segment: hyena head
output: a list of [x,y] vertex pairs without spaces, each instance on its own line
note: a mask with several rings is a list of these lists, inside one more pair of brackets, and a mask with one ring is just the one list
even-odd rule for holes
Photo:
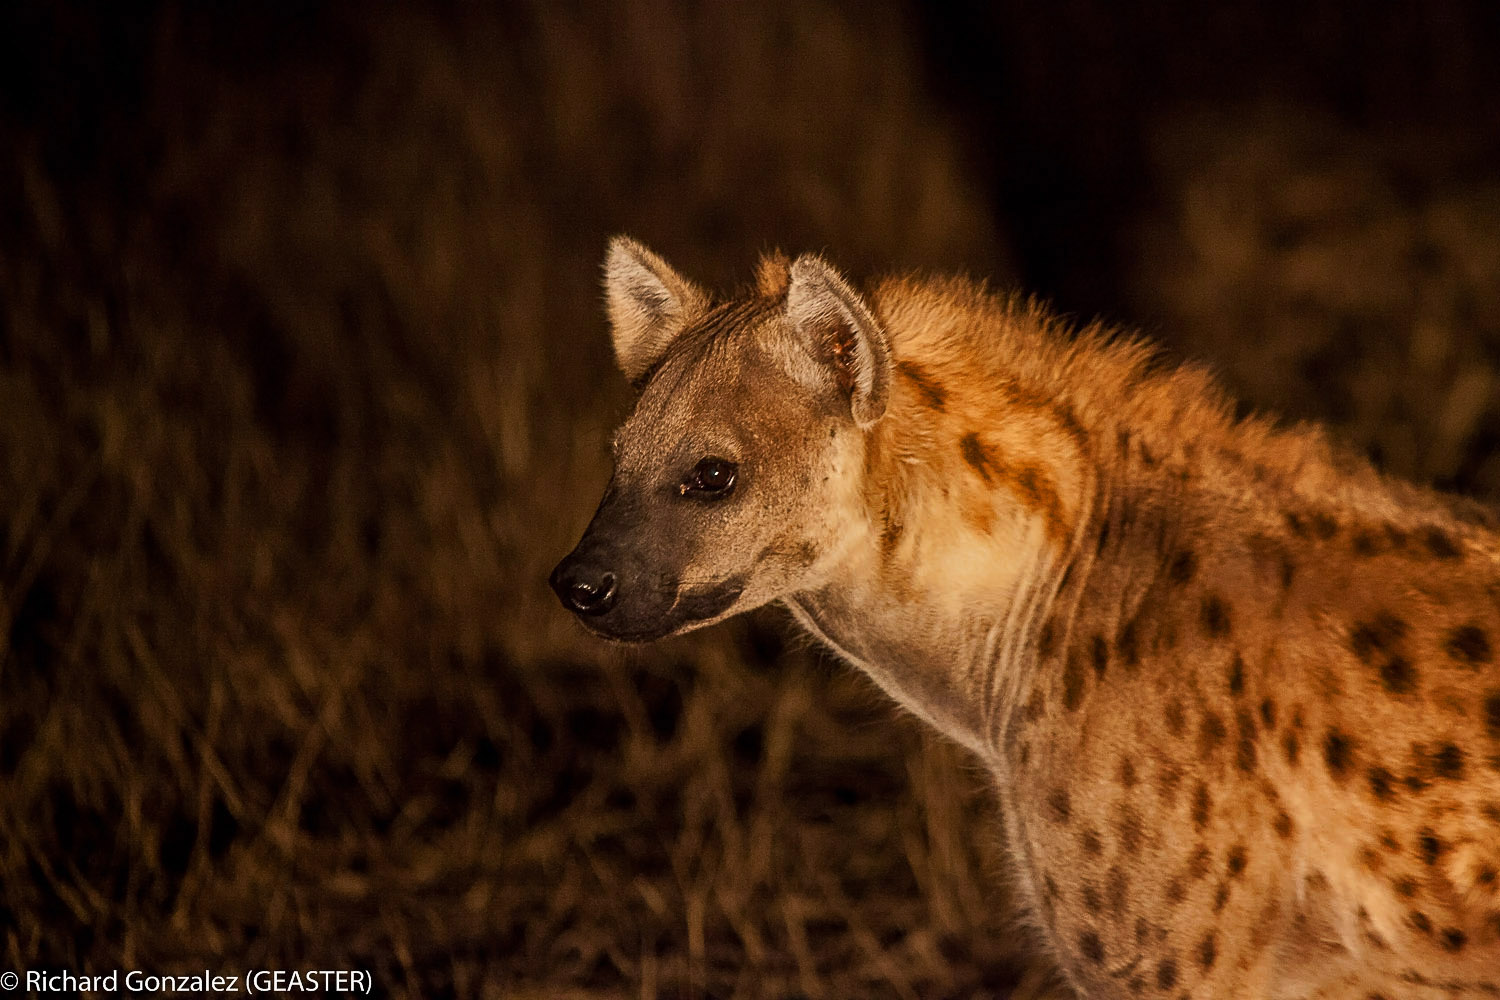
[[763,259],[755,292],[717,303],[646,248],[622,236],[611,242],[605,266],[605,292],[616,358],[624,374],[641,389],[636,406],[614,439],[615,471],[600,506],[577,548],[556,567],[549,581],[563,603],[597,633],[618,640],[646,641],[698,627],[818,585],[848,547],[858,543],[867,525],[860,499],[865,433],[885,414],[891,360],[883,330],[862,299],[827,263],[808,255],[789,263],[780,254]]

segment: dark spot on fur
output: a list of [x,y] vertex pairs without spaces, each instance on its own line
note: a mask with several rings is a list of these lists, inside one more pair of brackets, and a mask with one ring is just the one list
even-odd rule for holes
[[1198,951],[1198,959],[1200,967],[1205,971],[1211,968],[1215,963],[1217,956],[1216,938],[1214,931],[1209,931],[1201,941]]
[[1463,751],[1451,742],[1440,746],[1432,758],[1432,769],[1439,777],[1450,780],[1461,780],[1464,772],[1464,756]]
[[1361,557],[1370,557],[1378,554],[1380,550],[1380,542],[1376,535],[1367,529],[1359,529],[1353,535],[1351,541],[1351,548],[1355,555]]
[[1409,921],[1414,928],[1422,934],[1431,934],[1432,930],[1432,925],[1430,920],[1424,912],[1420,911],[1411,911],[1409,915]]
[[1080,847],[1087,856],[1099,856],[1102,852],[1102,844],[1098,832],[1092,827],[1082,832],[1080,836]]
[[1467,936],[1465,932],[1456,928],[1445,928],[1440,935],[1440,940],[1444,949],[1450,952],[1457,952],[1462,950],[1467,942]]
[[1200,730],[1200,749],[1202,757],[1206,759],[1222,744],[1227,734],[1225,725],[1221,717],[1216,713],[1210,711],[1205,714]]
[[1408,693],[1413,689],[1416,679],[1416,672],[1410,661],[1404,656],[1397,654],[1391,656],[1380,668],[1380,675],[1383,686],[1391,693],[1399,695]]
[[1243,871],[1247,862],[1247,855],[1245,847],[1241,844],[1232,848],[1227,855],[1227,869],[1231,878],[1238,877]]
[[1476,666],[1491,662],[1493,653],[1489,639],[1485,631],[1475,624],[1468,624],[1451,629],[1443,646],[1448,655],[1456,661],[1472,666]]
[[1256,739],[1257,735],[1256,725],[1249,711],[1242,709],[1236,715],[1238,734],[1236,753],[1236,765],[1243,773],[1251,773],[1255,768],[1257,761]]
[[1169,989],[1175,985],[1178,976],[1175,958],[1169,957],[1164,959],[1158,964],[1156,977],[1158,987],[1162,989]]
[[1211,638],[1218,639],[1227,636],[1231,631],[1230,608],[1220,595],[1210,594],[1204,598],[1201,608],[1201,623],[1205,634]]
[[1391,653],[1410,631],[1406,622],[1387,611],[1381,611],[1367,621],[1357,622],[1350,633],[1350,648],[1361,661],[1373,665],[1380,654]]
[[1244,662],[1240,655],[1236,654],[1232,660],[1227,680],[1230,695],[1238,696],[1244,692]]
[[925,404],[936,411],[943,412],[945,409],[947,394],[943,386],[934,379],[932,375],[911,361],[898,361],[896,367],[912,384]]
[[[893,521],[891,511],[887,510],[884,515],[880,538],[881,551],[888,559],[894,551],[904,531],[904,522],[897,520]],[[811,565],[810,562],[803,565]]]
[[1097,933],[1090,931],[1085,931],[1079,937],[1079,948],[1084,957],[1094,964],[1102,964],[1104,960],[1104,947]]
[[1260,708],[1260,714],[1263,725],[1268,731],[1275,727],[1276,711],[1274,700],[1267,698],[1262,701]]
[[1037,649],[1039,657],[1044,660],[1050,658],[1056,647],[1057,622],[1050,617],[1043,625],[1038,636]]
[[1122,810],[1118,822],[1118,833],[1122,848],[1128,854],[1135,854],[1139,850],[1142,833],[1141,823],[1139,817],[1133,809],[1127,807]]
[[1134,764],[1131,758],[1127,757],[1122,759],[1120,769],[1120,780],[1122,785],[1127,789],[1133,788],[1137,784],[1138,780]]
[[1335,781],[1341,782],[1346,778],[1351,762],[1353,752],[1350,738],[1336,729],[1330,729],[1325,737],[1323,749],[1325,761],[1330,775]]
[[1200,782],[1194,792],[1192,810],[1192,821],[1195,828],[1201,831],[1206,827],[1210,816],[1211,806],[1211,799],[1207,784]]
[[1097,677],[1102,679],[1107,670],[1109,654],[1107,642],[1102,635],[1096,635],[1092,642],[1091,649],[1093,666]]
[[1175,794],[1182,777],[1182,770],[1171,762],[1163,762],[1158,775],[1159,792],[1162,802],[1169,804],[1175,801]]
[[1228,882],[1221,882],[1216,890],[1215,897],[1212,907],[1212,911],[1216,914],[1220,912],[1226,904],[1230,894],[1230,886]]
[[1085,908],[1091,912],[1097,914],[1102,910],[1102,901],[1096,886],[1091,883],[1084,883],[1081,894]]
[[1066,789],[1058,788],[1048,794],[1047,803],[1053,817],[1057,822],[1065,824],[1069,822],[1071,817],[1071,808],[1070,797]]
[[1392,798],[1392,783],[1394,779],[1390,771],[1380,766],[1372,766],[1368,772],[1369,785],[1372,793],[1377,800],[1388,801]]
[[1289,732],[1284,736],[1283,743],[1283,749],[1288,763],[1294,766],[1298,763],[1300,746],[1299,737],[1293,732]]
[[1393,881],[1392,886],[1395,892],[1400,896],[1404,898],[1411,898],[1415,896],[1417,891],[1417,884],[1415,879],[1409,876],[1402,876]]
[[1415,793],[1419,793],[1429,788],[1429,782],[1426,777],[1432,770],[1432,766],[1426,745],[1422,743],[1413,743],[1411,747],[1412,761],[1411,770],[1404,779],[1404,783],[1409,790]]
[[1273,822],[1273,827],[1278,836],[1284,839],[1289,839],[1293,832],[1293,823],[1290,816],[1284,811],[1280,811]]
[[1076,414],[1072,407],[1064,403],[1054,401],[1047,408],[1062,427],[1081,446],[1086,446],[1090,441],[1090,435],[1078,419]]
[[1164,894],[1165,900],[1170,904],[1174,905],[1179,903],[1185,898],[1186,890],[1184,885],[1181,879],[1174,877],[1169,881]]
[[1331,516],[1325,513],[1320,512],[1314,514],[1311,519],[1311,525],[1312,533],[1318,538],[1325,541],[1331,539],[1338,533],[1339,527],[1337,521]]
[[1285,522],[1290,532],[1298,538],[1306,538],[1310,535],[1306,520],[1295,511],[1288,511],[1283,514]]
[[1079,661],[1079,657],[1075,654],[1068,656],[1063,674],[1064,694],[1064,706],[1069,711],[1077,710],[1083,698],[1085,682],[1084,670]]
[[1435,865],[1438,859],[1445,850],[1445,846],[1432,830],[1423,830],[1419,834],[1417,843],[1420,855],[1424,863],[1429,866]]
[[1185,726],[1184,708],[1180,700],[1174,697],[1168,701],[1163,710],[1163,720],[1168,734],[1175,737],[1181,736]]
[[1191,880],[1196,881],[1207,875],[1212,866],[1212,855],[1208,848],[1200,844],[1189,862],[1187,871]]
[[1492,690],[1486,694],[1483,706],[1483,712],[1487,734],[1490,738],[1500,740],[1500,690]]
[[992,483],[992,474],[995,468],[995,464],[992,457],[981,442],[976,432],[969,432],[960,439],[960,448],[963,459],[983,480],[987,484]]
[[1132,671],[1139,666],[1139,650],[1138,629],[1136,621],[1132,620],[1123,627],[1116,640],[1116,651],[1127,669]]
[[1042,516],[1046,522],[1048,532],[1058,539],[1067,535],[1067,529],[1063,522],[1061,503],[1056,486],[1042,467],[1033,465],[1022,465],[1015,468],[1010,478],[1028,505]]
[[1184,585],[1192,580],[1197,570],[1197,557],[1191,550],[1183,549],[1174,554],[1168,565],[1168,576],[1171,582],[1176,585]]
[[1439,527],[1430,526],[1423,533],[1422,540],[1428,551],[1435,559],[1458,559],[1462,554],[1458,544],[1451,535]]

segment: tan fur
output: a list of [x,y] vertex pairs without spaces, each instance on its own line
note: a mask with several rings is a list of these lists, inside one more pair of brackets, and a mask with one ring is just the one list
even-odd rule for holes
[[[749,595],[725,614],[779,598],[805,626],[917,713],[978,754],[996,774],[1019,883],[1038,928],[1068,978],[1085,997],[1500,997],[1500,539],[1486,510],[1382,477],[1310,428],[1280,429],[1261,419],[1239,420],[1200,369],[1159,365],[1146,345],[1098,327],[1074,333],[1041,307],[958,280],[892,279],[874,284],[853,308],[854,351],[885,351],[886,390],[870,426],[825,408],[828,397],[860,387],[816,369],[844,363],[805,346],[810,333],[764,302],[736,332],[714,334],[726,354],[772,358],[774,366],[735,368],[755,390],[722,414],[713,404],[650,402],[692,427],[727,422],[750,441],[762,419],[789,428],[738,457],[748,482],[761,448],[793,449],[806,473],[777,479],[799,494],[776,515],[777,542],[740,556],[728,540],[691,558],[693,576],[710,579],[751,563]],[[798,294],[804,259],[761,264],[761,299]],[[658,417],[637,414],[621,436],[665,448]],[[682,385],[723,379],[706,353],[672,375]],[[735,535],[772,532],[748,507]]]

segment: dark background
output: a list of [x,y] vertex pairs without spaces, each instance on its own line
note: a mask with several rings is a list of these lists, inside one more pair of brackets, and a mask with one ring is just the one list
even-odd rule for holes
[[560,5],[538,1],[504,6],[6,4],[0,15],[0,636],[0,967],[83,971],[359,967],[398,996],[920,996],[1035,995],[1046,967],[1013,927],[992,808],[975,767],[796,637],[776,611],[642,651],[607,648],[585,637],[544,592],[544,574],[579,534],[607,476],[606,436],[629,402],[609,355],[597,281],[605,237],[624,230],[718,288],[746,278],[761,249],[823,250],[857,277],[886,268],[962,269],[1046,296],[1065,312],[1143,327],[1178,354],[1210,362],[1249,406],[1324,421],[1395,474],[1500,498],[1500,7],[1480,0],[1388,5],[1312,2],[1114,4],[1098,0],[876,6],[850,3]]

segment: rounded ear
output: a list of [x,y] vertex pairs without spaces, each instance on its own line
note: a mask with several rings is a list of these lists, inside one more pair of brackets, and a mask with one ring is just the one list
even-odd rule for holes
[[708,307],[708,296],[690,281],[680,275],[660,257],[639,243],[625,236],[610,239],[604,267],[604,286],[614,348],[618,365],[629,381],[638,384],[656,366],[677,334]]
[[862,299],[836,270],[816,255],[802,255],[790,265],[786,312],[790,323],[803,338],[814,359],[824,367],[848,398],[853,418],[861,429],[870,427],[886,413],[891,361],[885,332]]

